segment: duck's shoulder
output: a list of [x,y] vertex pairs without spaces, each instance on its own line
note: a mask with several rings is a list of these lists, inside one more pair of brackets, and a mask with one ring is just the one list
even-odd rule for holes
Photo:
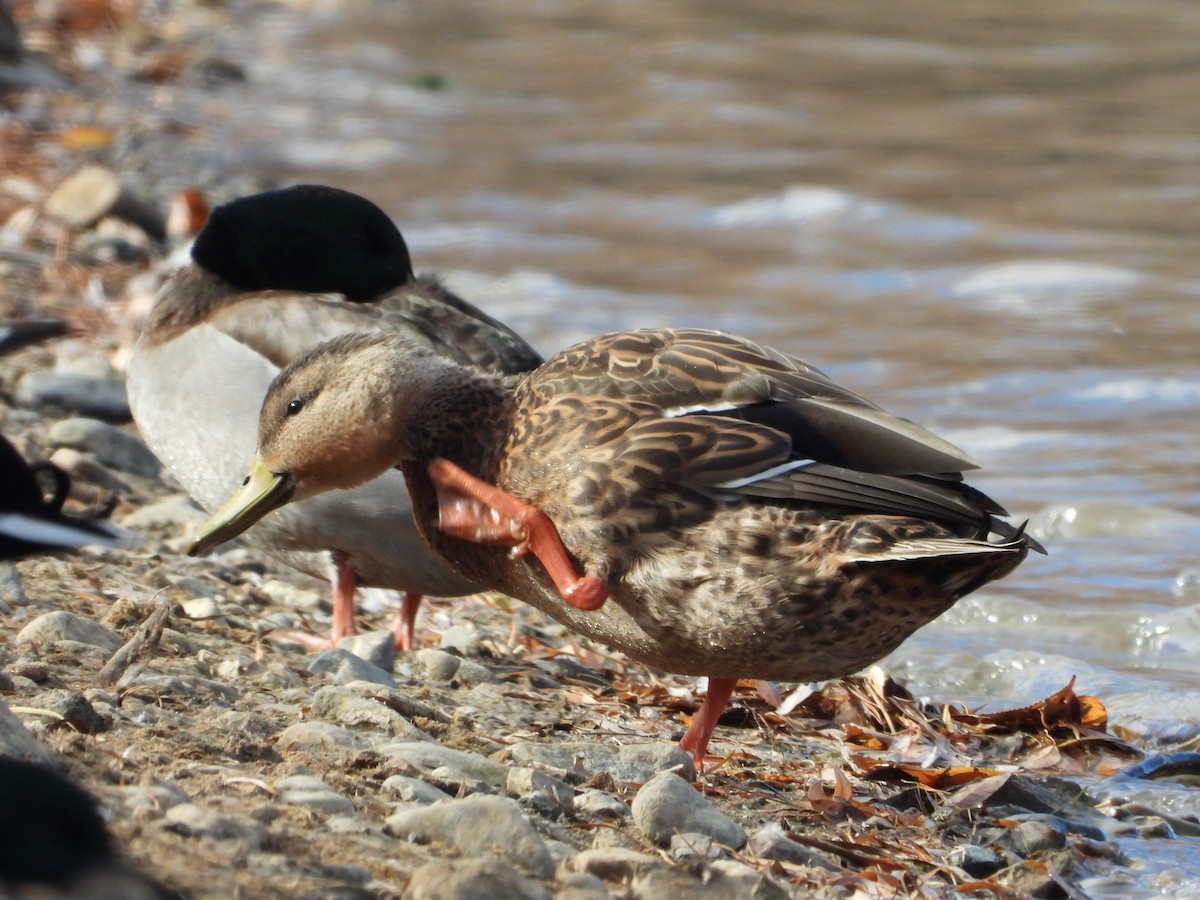
[[148,347],[161,346],[209,319],[219,311],[235,301],[239,292],[223,280],[192,264],[188,264],[177,269],[159,289],[142,332],[142,344]]
[[502,373],[516,373],[530,370],[541,364],[542,358],[532,346],[513,330],[456,294],[434,275],[422,274],[408,284],[388,293],[377,302],[380,312],[389,329],[407,331],[411,337],[453,362]]
[[817,396],[873,408],[867,400],[835,383],[823,372],[797,358],[734,335],[706,329],[659,329],[619,331],[585,341],[553,355],[536,373],[536,388],[545,393],[578,392],[656,402],[670,415],[678,415],[695,408],[716,411],[771,401]]

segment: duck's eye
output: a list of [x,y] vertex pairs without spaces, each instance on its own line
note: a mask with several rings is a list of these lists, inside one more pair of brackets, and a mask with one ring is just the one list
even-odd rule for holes
[[303,409],[305,404],[303,399],[298,398],[292,400],[287,404],[286,413],[289,416],[293,416],[299,413]]

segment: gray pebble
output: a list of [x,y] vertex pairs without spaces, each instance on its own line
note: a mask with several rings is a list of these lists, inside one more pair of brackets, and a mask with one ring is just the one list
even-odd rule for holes
[[121,802],[126,814],[132,818],[143,817],[159,817],[168,810],[177,805],[190,802],[188,795],[174,784],[162,782],[151,785],[131,785],[115,788],[121,794]]
[[440,647],[446,650],[455,649],[464,657],[476,657],[480,655],[484,636],[483,632],[476,626],[471,624],[453,625],[444,632],[440,641]]
[[358,753],[370,748],[370,742],[365,738],[347,729],[325,722],[302,722],[290,726],[281,733],[276,744],[276,749],[282,753],[301,751],[312,752],[336,752],[346,754]]
[[23,590],[19,571],[12,562],[0,562],[0,602],[12,606],[25,606],[29,602]]
[[206,522],[209,515],[195,505],[191,499],[184,495],[175,495],[152,504],[139,508],[120,520],[119,524],[126,528],[133,529],[144,532],[158,532],[172,533],[193,529]]
[[312,792],[317,791],[334,792],[334,789],[318,776],[302,773],[281,778],[276,784],[276,789],[281,792],[285,792],[294,790]]
[[564,772],[583,772],[589,775],[607,771],[618,782],[645,783],[660,772],[677,771],[690,780],[695,777],[692,757],[675,744],[660,742],[615,746],[597,743],[576,742],[559,744],[519,743],[509,747],[510,756],[514,764],[547,768]]
[[574,788],[561,780],[531,768],[517,767],[509,770],[505,786],[506,793],[517,798],[523,798],[536,794],[543,794],[552,800],[559,813],[570,815],[574,813]]
[[1137,824],[1137,835],[1143,839],[1166,839],[1173,840],[1177,838],[1175,831],[1164,818],[1153,816],[1147,816]]
[[180,803],[167,810],[163,818],[164,827],[186,836],[204,837],[216,840],[236,840],[252,850],[258,850],[263,843],[264,831],[259,824],[245,816],[226,816],[190,803]]
[[950,863],[960,868],[972,877],[980,879],[987,878],[1004,867],[1005,863],[1003,857],[992,849],[971,844],[955,846],[949,854]]
[[0,755],[35,762],[54,764],[52,754],[25,727],[4,701],[0,699]]
[[113,470],[101,464],[89,454],[68,448],[59,448],[50,456],[50,462],[58,466],[75,480],[93,485],[109,491],[125,494],[133,492],[129,482],[124,480]]
[[112,376],[99,378],[70,373],[36,370],[22,376],[14,389],[13,400],[17,406],[36,409],[54,407],[118,424],[129,422],[131,417],[123,378]]
[[91,418],[71,418],[55,423],[48,432],[47,441],[51,447],[65,447],[92,453],[100,463],[146,478],[158,478],[161,470],[159,461],[140,439],[112,425]]
[[220,606],[213,597],[199,597],[182,604],[184,614],[189,618],[196,621],[200,620],[221,618],[223,614]]
[[280,792],[278,800],[282,803],[305,806],[332,815],[351,815],[357,811],[354,804],[347,798],[338,793],[321,779],[311,775],[297,775],[282,779],[276,786]]
[[396,658],[395,635],[389,630],[347,636],[338,641],[337,647],[348,651],[386,672],[391,672]]
[[63,725],[84,734],[95,734],[110,730],[112,721],[97,712],[85,696],[81,693],[65,689],[54,689],[40,693],[31,699],[31,705],[37,708],[48,710],[61,716],[61,720],[46,720],[46,724],[52,722],[57,725]]
[[412,900],[510,900],[551,900],[551,893],[539,883],[522,876],[506,861],[494,859],[430,862],[416,869],[410,877],[405,896]]
[[1107,835],[1103,828],[1087,823],[1067,820],[1055,815],[1031,813],[1027,814],[1010,814],[1007,818],[1017,821],[1038,820],[1053,823],[1056,828],[1060,829],[1066,833],[1080,835],[1092,840],[1103,841],[1107,840]]
[[125,643],[122,636],[92,620],[62,610],[58,610],[40,616],[32,620],[16,636],[17,645],[23,642],[38,644],[66,641],[98,647],[110,653],[114,652]]
[[378,700],[362,695],[361,688],[369,683],[355,682],[355,688],[341,685],[328,685],[319,689],[312,699],[311,714],[316,718],[353,728],[367,727],[382,730],[397,738],[409,741],[431,740],[428,735],[398,712]]
[[322,608],[326,603],[326,595],[310,589],[300,587],[289,582],[277,579],[269,579],[261,585],[262,590],[269,595],[276,603],[291,609],[313,612]]
[[1067,829],[1062,820],[1052,816],[1033,816],[1008,829],[1001,837],[999,843],[1023,858],[1040,851],[1061,849],[1066,845]]
[[793,894],[750,865],[734,859],[719,859],[710,863],[704,879],[688,894],[682,894],[680,898],[691,896],[701,900],[726,896],[732,898],[746,898],[750,900],[788,900]]
[[[124,676],[117,682],[117,686],[123,690],[133,687],[139,687],[158,698],[170,696],[188,697],[194,695],[195,688],[179,677],[135,668],[129,668]],[[225,689],[234,691],[235,696],[230,699],[236,699],[236,690],[225,684]]]
[[37,684],[42,684],[49,680],[50,675],[49,666],[43,660],[26,657],[22,657],[8,667],[8,671],[12,676],[22,678]]
[[617,882],[628,883],[649,872],[663,867],[664,863],[658,859],[637,851],[621,847],[605,847],[587,850],[580,853],[572,860],[571,867],[577,872],[591,875],[608,882]]
[[[358,815],[335,815],[329,817],[323,824],[324,829],[332,834],[347,835],[356,835],[365,834],[371,831],[371,824]],[[370,875],[364,871],[364,877],[360,879],[364,883],[370,880]]]
[[473,796],[460,800],[446,801],[425,807],[397,812],[387,819],[387,831],[392,835],[422,843],[437,842],[467,855],[499,857],[536,876],[546,878],[551,877],[555,867],[553,859],[538,834],[522,814],[518,805],[511,799],[493,796]]
[[678,833],[671,836],[670,845],[670,855],[677,860],[696,858],[707,860],[715,860],[724,855],[724,851],[709,835],[691,832],[687,833]]
[[631,811],[628,805],[618,798],[600,790],[590,789],[582,791],[574,800],[574,808],[577,815],[590,818],[620,820],[628,817]]
[[308,671],[315,673],[331,673],[335,684],[343,684],[354,681],[365,681],[395,687],[396,683],[390,673],[345,649],[339,647],[322,651],[314,656],[308,666]]
[[760,829],[750,838],[747,848],[747,854],[763,859],[777,860],[798,865],[812,866],[836,872],[840,867],[833,858],[788,838],[778,824],[770,824]]
[[359,681],[337,686],[342,690],[364,699],[383,704],[408,719],[419,717],[439,722],[448,722],[449,718],[438,709],[415,699],[400,688],[393,688],[366,681]]
[[633,819],[643,834],[660,846],[668,846],[674,833],[695,832],[705,834],[722,844],[738,849],[746,843],[747,837],[742,827],[716,809],[684,779],[672,773],[664,772],[654,777],[638,791],[632,804]]
[[493,683],[497,680],[491,669],[485,665],[470,659],[462,659],[455,674],[455,680],[467,685],[476,685]]
[[410,803],[427,804],[443,800],[451,799],[450,795],[439,789],[421,780],[402,775],[394,775],[387,778],[382,785],[383,792],[387,795],[404,802]]
[[494,789],[499,789],[507,783],[509,767],[479,754],[452,749],[433,742],[399,742],[382,746],[377,750],[383,755],[406,762],[421,770],[431,771],[443,766],[484,782]]
[[607,888],[602,880],[591,874],[566,872],[559,874],[558,881],[562,888],[555,895],[555,900],[609,900],[614,896]]
[[563,817],[564,810],[561,804],[551,795],[542,791],[533,791],[518,798],[518,802],[522,808],[539,817],[551,821],[556,821]]
[[435,682],[448,682],[454,678],[463,660],[459,656],[436,649],[422,649],[415,653],[416,674],[428,681]]
[[439,766],[427,772],[424,776],[429,783],[451,796],[456,797],[461,797],[473,794],[490,794],[495,793],[495,787],[486,781],[472,777],[461,771],[451,766]]

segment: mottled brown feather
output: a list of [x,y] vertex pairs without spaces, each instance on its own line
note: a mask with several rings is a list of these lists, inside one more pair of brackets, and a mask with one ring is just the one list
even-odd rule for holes
[[[314,385],[338,401],[360,389],[364,368],[380,369],[393,394],[393,414],[383,441],[407,478],[418,526],[437,554],[468,578],[526,600],[580,632],[663,669],[725,678],[820,679],[850,673],[880,658],[967,593],[1015,568],[1037,544],[992,516],[1000,506],[961,482],[961,471],[975,466],[962,452],[914,424],[889,415],[798,359],[716,331],[659,329],[606,335],[565,350],[526,376],[491,376],[442,361],[409,343],[390,337],[352,338],[324,347],[281,379],[264,406],[263,421],[283,422],[287,397]],[[603,579],[611,597],[598,611],[581,611],[564,603],[536,559],[445,535],[438,529],[438,499],[426,465],[440,457],[536,506],[550,517],[580,569]],[[730,483],[812,459],[823,488],[787,471],[731,488]],[[290,454],[264,444],[267,462],[302,483],[301,472],[288,469]],[[774,416],[739,417],[738,412],[771,406]],[[365,477],[348,457],[344,477]],[[802,423],[795,429],[765,425],[771,420]],[[296,423],[296,441],[304,444],[304,423]]]

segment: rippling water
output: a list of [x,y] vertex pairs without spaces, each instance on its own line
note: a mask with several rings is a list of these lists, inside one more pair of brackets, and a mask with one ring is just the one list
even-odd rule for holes
[[[908,642],[886,665],[932,696],[998,706],[1039,700],[1077,674],[1079,689],[1100,696],[1118,721],[1168,745],[1195,737],[1200,716],[1200,303],[1195,235],[1200,228],[1200,6],[1178,2],[933,3],[910,0],[848,4],[557,2],[519,0],[396,4],[382,1],[265,13],[246,56],[255,104],[248,112],[242,96],[213,100],[211,111],[228,123],[216,135],[251,165],[281,178],[328,181],[369,195],[399,219],[419,267],[436,268],[547,351],[607,329],[660,323],[712,325],[761,339],[816,363],[853,388],[954,440],[985,465],[974,482],[1032,522],[1052,553],[971,598]],[[1200,848],[1162,850],[1141,888],[1200,892]]]

